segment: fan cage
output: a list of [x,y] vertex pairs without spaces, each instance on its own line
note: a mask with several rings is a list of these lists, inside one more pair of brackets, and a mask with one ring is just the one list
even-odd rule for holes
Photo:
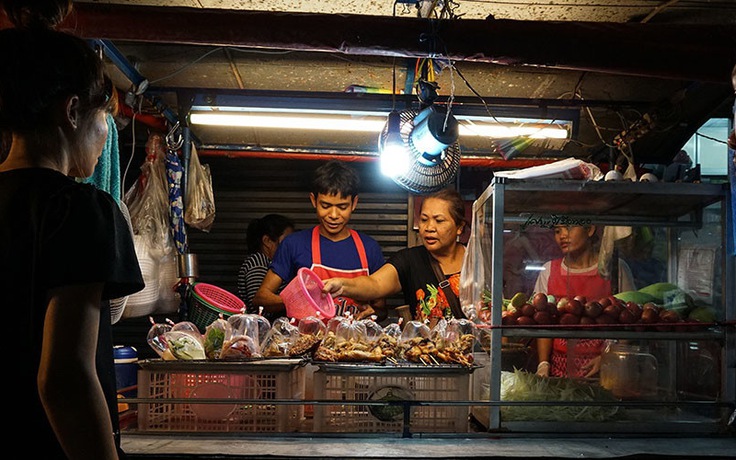
[[[445,188],[456,176],[459,169],[461,154],[459,144],[455,142],[440,153],[440,160],[435,165],[427,166],[420,161],[421,153],[414,148],[410,140],[410,135],[414,127],[414,120],[419,112],[414,109],[406,109],[399,112],[400,118],[400,133],[405,146],[410,152],[412,156],[411,165],[408,172],[393,178],[398,185],[411,192],[418,194],[430,194]],[[383,146],[388,132],[388,122],[382,129],[379,140],[379,146]]]

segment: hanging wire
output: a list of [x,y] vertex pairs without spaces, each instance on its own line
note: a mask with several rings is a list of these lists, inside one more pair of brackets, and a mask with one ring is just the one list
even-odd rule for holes
[[143,100],[143,97],[139,95],[138,98],[138,108],[137,112],[134,106],[133,111],[131,122],[132,140],[132,144],[130,157],[124,171],[122,178],[122,188],[123,198],[125,195],[125,191],[124,191],[127,174],[132,163],[133,158],[135,154],[136,142],[136,114],[141,113],[141,108]]

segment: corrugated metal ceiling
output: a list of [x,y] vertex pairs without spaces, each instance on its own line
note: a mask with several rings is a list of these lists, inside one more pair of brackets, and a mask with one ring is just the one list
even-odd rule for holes
[[[441,98],[455,97],[456,103],[479,106],[484,102],[512,100],[543,111],[555,104],[578,112],[580,121],[575,138],[562,149],[530,148],[521,157],[548,158],[575,156],[581,158],[606,157],[614,136],[638,123],[644,114],[654,115],[658,122],[632,146],[637,157],[649,160],[666,157],[677,151],[704,120],[719,113],[727,115],[732,94],[727,73],[736,61],[736,54],[722,49],[736,50],[736,3],[728,0],[497,0],[463,0],[449,4],[457,18],[437,35],[451,44],[445,50],[457,56],[454,69],[445,68],[437,77]],[[134,1],[78,1],[78,15],[69,25],[89,38],[107,38],[151,85],[146,95],[176,113],[181,109],[183,88],[202,94],[225,91],[234,94],[307,96],[316,92],[345,98],[346,107],[361,103],[359,98],[387,100],[385,95],[345,95],[345,88],[354,85],[390,90],[395,68],[398,90],[411,85],[416,58],[391,56],[415,56],[420,33],[414,34],[419,8],[431,2],[351,1],[206,1],[200,0]],[[374,135],[311,134],[260,129],[198,129],[194,133],[205,145],[252,150],[374,152],[377,141]],[[464,146],[464,155],[494,157],[491,141],[477,140]],[[132,82],[110,62],[117,86],[125,92]],[[715,50],[719,63],[708,57],[708,50]]]

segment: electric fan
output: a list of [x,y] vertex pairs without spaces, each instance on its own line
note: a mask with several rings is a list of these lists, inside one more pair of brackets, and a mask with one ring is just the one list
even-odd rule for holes
[[401,187],[415,194],[428,194],[442,189],[455,178],[459,168],[461,153],[457,142],[458,134],[458,122],[452,115],[448,116],[432,105],[420,111],[413,109],[392,112],[379,137],[379,147],[383,172],[391,177]]

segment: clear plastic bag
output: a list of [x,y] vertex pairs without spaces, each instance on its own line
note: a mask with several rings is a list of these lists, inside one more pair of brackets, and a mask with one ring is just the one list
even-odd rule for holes
[[[257,318],[258,315],[250,314],[236,314],[229,317],[226,321],[230,324],[232,337],[242,335],[248,336],[254,341],[257,346],[259,346],[259,324]],[[231,337],[226,337],[228,341]]]
[[124,200],[129,210],[134,234],[145,237],[147,245],[153,257],[158,260],[170,251],[173,246],[169,225],[169,202],[167,188],[167,183],[164,160],[165,156],[165,146],[162,135],[154,133],[150,137],[146,145],[147,157],[141,168],[141,175],[133,186],[126,192]]
[[266,336],[260,348],[263,356],[272,357],[285,357],[289,355],[289,351],[291,347],[296,341],[300,334],[297,327],[293,325],[285,318],[278,318]]
[[220,353],[220,359],[225,360],[240,360],[261,357],[257,345],[253,339],[246,335],[235,335],[225,342]]
[[182,330],[176,331],[172,330],[163,334],[168,345],[169,350],[177,360],[195,360],[206,359],[205,349],[202,341],[201,334],[195,335],[194,332]]
[[165,323],[155,323],[152,317],[149,318],[152,325],[147,334],[147,342],[152,349],[162,358],[166,360],[175,359],[170,353],[167,341],[166,343],[165,333],[171,331],[173,325]]
[[206,357],[209,359],[219,359],[221,351],[225,342],[225,337],[231,337],[232,333],[231,325],[224,319],[220,317],[207,326],[204,336],[204,344]]
[[492,265],[484,263],[484,254],[490,254],[492,245],[491,236],[485,224],[485,206],[481,206],[478,210],[474,205],[470,235],[465,253],[461,270],[459,290],[459,298],[462,310],[467,318],[476,321],[483,306],[483,291],[490,291],[491,275],[490,270]]
[[366,331],[366,337],[368,341],[372,343],[380,338],[384,331],[384,328],[377,323],[372,319],[364,319],[359,321],[365,325]]
[[327,327],[324,322],[320,319],[314,316],[311,316],[300,319],[298,325],[298,329],[301,334],[312,335],[320,339],[326,335],[327,331]]
[[214,221],[215,215],[215,203],[213,190],[211,173],[208,165],[202,165],[199,160],[194,144],[192,144],[191,153],[187,174],[187,181],[185,193],[185,206],[184,219],[187,224],[202,231],[209,232]]

